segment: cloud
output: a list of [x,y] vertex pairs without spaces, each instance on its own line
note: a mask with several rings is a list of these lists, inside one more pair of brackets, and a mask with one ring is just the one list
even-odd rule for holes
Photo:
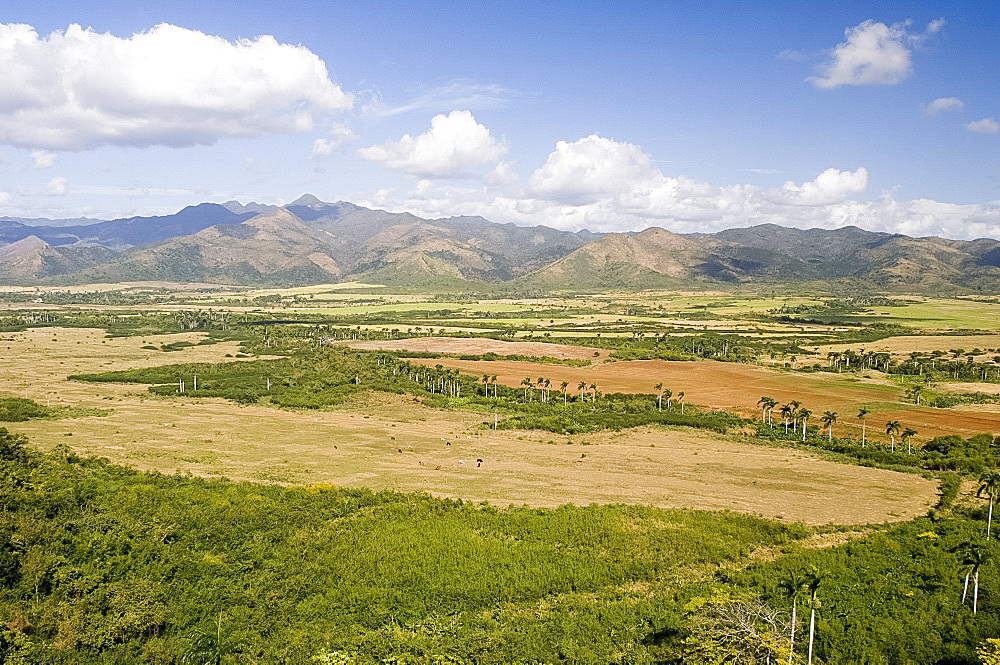
[[0,24],[0,142],[33,149],[82,150],[104,145],[155,146],[187,146],[213,143],[223,138],[309,131],[321,117],[351,108],[354,98],[330,80],[324,61],[304,47],[278,43],[271,35],[234,41],[167,24],[124,38],[75,25],[41,38],[29,24]]
[[618,142],[595,134],[571,143],[559,141],[554,152],[550,153],[545,163],[532,174],[529,185],[531,193],[541,198],[574,204],[581,204],[594,201],[602,196],[626,189],[629,184],[647,181],[658,173],[652,164],[651,158],[636,145]]
[[330,132],[330,138],[319,138],[314,141],[312,152],[312,159],[323,159],[329,157],[348,143],[356,139],[356,135],[351,129],[344,125],[338,123],[333,125]]
[[817,176],[814,180],[798,185],[791,181],[785,182],[780,189],[772,190],[768,194],[772,200],[790,205],[805,206],[820,206],[833,204],[845,200],[848,195],[860,193],[866,189],[868,173],[865,168],[861,167],[854,171],[839,171],[833,168],[828,169]]
[[462,80],[456,80],[448,84],[430,89],[405,103],[394,107],[386,107],[376,98],[373,108],[375,113],[382,116],[393,116],[419,110],[440,111],[457,108],[470,109],[496,108],[505,104],[514,93],[509,89],[496,84],[485,84]]
[[1000,123],[993,119],[988,117],[977,121],[970,122],[965,125],[966,129],[973,132],[987,134],[997,134],[1000,130]]
[[961,111],[964,107],[964,103],[956,97],[942,97],[934,100],[928,104],[924,105],[925,113],[930,116],[936,116],[942,112],[951,111]]
[[845,85],[895,85],[912,75],[911,47],[922,42],[930,35],[939,31],[944,25],[944,19],[937,19],[929,24],[923,34],[910,33],[907,23],[888,25],[870,19],[845,30],[846,40],[832,49],[830,61],[821,66],[821,76],[807,78],[819,89],[830,89]]
[[11,199],[11,193],[4,191],[0,191],[0,205],[6,205],[10,203]]
[[57,162],[57,155],[58,154],[41,150],[36,150],[31,152],[30,156],[33,161],[34,168],[41,169],[52,167]]
[[1000,239],[1000,205],[960,205],[929,200],[897,201],[887,192],[878,200],[860,201],[849,198],[867,190],[868,171],[860,166],[853,171],[830,168],[799,184],[790,181],[771,189],[745,184],[716,186],[683,176],[665,176],[639,146],[594,135],[571,142],[561,141],[524,187],[513,181],[473,186],[425,181],[406,193],[382,189],[375,198],[357,203],[434,218],[464,214],[523,225],[544,225],[569,230],[587,229],[610,232],[634,231],[656,225],[679,233],[710,232],[765,223],[802,228],[835,228],[852,225],[875,231],[960,238],[991,237]]
[[64,177],[57,177],[52,178],[47,184],[45,188],[45,193],[50,196],[65,196],[68,190],[68,180]]
[[508,151],[505,146],[494,138],[486,127],[477,122],[471,112],[456,110],[447,115],[442,114],[432,117],[430,131],[416,136],[405,135],[399,140],[357,150],[361,158],[382,163],[386,167],[414,176],[425,178],[455,178],[478,177],[478,166],[496,161]]

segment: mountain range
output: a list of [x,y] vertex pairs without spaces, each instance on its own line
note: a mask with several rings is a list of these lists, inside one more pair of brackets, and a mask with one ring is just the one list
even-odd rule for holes
[[802,282],[837,282],[843,286],[905,292],[996,291],[1000,286],[1000,241],[985,239],[964,241],[873,232],[854,227],[803,230],[771,224],[731,229],[712,234],[676,234],[658,227],[634,233],[566,232],[543,226],[526,227],[491,222],[481,217],[421,218],[411,214],[375,210],[344,202],[328,203],[308,194],[283,207],[252,203],[198,204],[167,216],[126,218],[108,221],[0,219],[0,282],[15,284],[56,284],[150,280],[191,281],[245,285],[289,285],[351,280],[402,286],[472,286],[485,283],[555,290],[710,286]]

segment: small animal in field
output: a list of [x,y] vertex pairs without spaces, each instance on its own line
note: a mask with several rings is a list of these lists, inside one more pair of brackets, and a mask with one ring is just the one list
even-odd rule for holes
[[483,460],[481,459],[477,459],[477,468],[481,467]]
[[435,470],[439,470],[441,469],[441,465],[437,465],[435,468]]

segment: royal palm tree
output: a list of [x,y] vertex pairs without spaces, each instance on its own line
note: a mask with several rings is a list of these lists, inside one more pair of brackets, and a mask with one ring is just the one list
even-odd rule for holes
[[802,441],[805,442],[806,433],[807,429],[806,424],[808,419],[812,414],[810,410],[802,408],[798,412],[798,416],[801,421],[802,425]]
[[563,394],[564,398],[564,407],[568,406],[567,405],[567,389],[570,384],[566,381],[561,381],[560,388]]
[[835,422],[837,422],[837,412],[829,411],[825,411],[822,416],[822,420],[823,426],[828,428],[828,440],[832,442],[832,427]]
[[490,378],[493,385],[494,391],[494,398],[497,398],[497,382],[498,376],[493,374]]
[[811,665],[812,661],[815,630],[815,619],[816,611],[821,605],[817,596],[819,587],[821,583],[823,574],[813,566],[806,575],[806,586],[810,595],[810,622],[807,665]]
[[791,416],[793,420],[793,432],[796,431],[798,422],[799,408],[801,405],[801,403],[797,401],[793,400],[788,403],[791,408]]
[[767,418],[766,419],[767,414],[768,404],[771,398],[766,396],[762,396],[757,402],[757,406],[761,406],[761,412],[762,422],[766,422]]
[[864,407],[861,407],[858,412],[857,417],[862,423],[862,448],[866,447],[866,417],[870,412],[870,410]]
[[786,436],[788,432],[788,421],[791,416],[792,412],[792,407],[790,403],[784,405],[780,408],[779,412],[782,416],[784,421],[784,427]]
[[684,405],[683,401],[682,401],[685,395],[685,391],[680,391],[677,396],[677,401],[680,403],[681,407],[681,412],[683,415],[684,409]]
[[991,537],[991,527],[994,499],[997,490],[1000,489],[1000,474],[995,470],[990,470],[982,474],[979,479],[980,484],[977,490],[977,497],[986,494],[989,500],[988,519],[986,539],[989,541]]
[[895,420],[890,420],[892,421],[887,421],[885,430],[886,434],[890,436],[891,442],[891,452],[894,452],[894,446],[895,436],[899,434],[901,430],[901,424]]
[[669,411],[671,407],[671,398],[673,394],[671,390],[669,389],[664,389],[663,394],[667,401],[667,407]]
[[967,563],[971,566],[970,570],[974,585],[973,602],[973,614],[977,614],[978,608],[979,575],[981,567],[989,561],[991,554],[987,548],[983,547],[969,549]]
[[659,382],[653,387],[657,392],[657,401],[658,411],[661,411],[663,386],[663,382]]
[[485,394],[488,398],[489,392],[489,378],[490,378],[488,374],[484,374],[482,377],[482,381],[484,384]]
[[908,454],[912,454],[912,437],[916,435],[918,432],[911,427],[908,427],[903,430],[901,434],[901,438],[907,445]]
[[533,385],[530,377],[526,377],[522,380],[521,384],[524,388],[524,397],[526,401],[528,397],[528,389]]
[[982,550],[984,546],[980,544],[966,541],[955,547],[949,551],[956,554],[959,559],[961,567],[965,570],[963,585],[963,592],[961,600],[963,605],[966,600],[969,583],[975,564],[982,559],[982,554],[977,550]]
[[773,428],[772,415],[772,409],[779,403],[775,399],[768,397],[766,405],[767,413],[767,422],[769,426]]
[[789,571],[784,578],[779,581],[778,587],[785,597],[791,600],[793,604],[791,619],[791,629],[789,649],[789,665],[792,664],[794,649],[794,642],[796,623],[797,602],[802,598],[803,592],[806,585],[806,578],[800,574],[794,571]]
[[582,403],[584,400],[585,392],[587,385],[585,381],[581,381],[576,388],[580,391],[581,397],[580,399]]

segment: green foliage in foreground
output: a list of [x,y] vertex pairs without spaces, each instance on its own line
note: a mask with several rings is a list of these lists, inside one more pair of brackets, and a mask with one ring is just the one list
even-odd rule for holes
[[[813,550],[805,549],[772,562],[755,564],[734,576],[716,576],[727,587],[750,592],[763,598],[770,606],[791,609],[791,602],[782,594],[778,583],[793,571],[801,573],[813,569],[821,572],[815,652],[820,662],[853,665],[904,663],[971,665],[978,663],[975,647],[989,637],[1000,635],[1000,570],[996,556],[1000,554],[1000,548],[985,542],[983,521],[945,520],[936,522],[923,518],[839,547]],[[962,543],[978,542],[995,555],[981,570],[978,613],[973,615],[971,582],[966,603],[962,603],[963,579],[967,569],[959,560]],[[796,643],[804,642],[807,632],[807,602],[800,601]]]
[[172,663],[193,649],[212,648],[211,634],[222,615],[220,644],[237,645],[251,663],[305,663],[313,654],[345,651],[365,662],[430,662],[434,654],[483,664],[527,662],[644,663],[669,650],[652,642],[684,629],[675,593],[680,584],[725,565],[744,565],[752,548],[790,545],[805,535],[804,529],[743,515],[619,506],[566,507],[553,510],[492,507],[389,492],[267,486],[138,473],[98,461],[76,459],[64,450],[46,458],[26,448],[22,438],[0,433],[0,646],[29,663]]

